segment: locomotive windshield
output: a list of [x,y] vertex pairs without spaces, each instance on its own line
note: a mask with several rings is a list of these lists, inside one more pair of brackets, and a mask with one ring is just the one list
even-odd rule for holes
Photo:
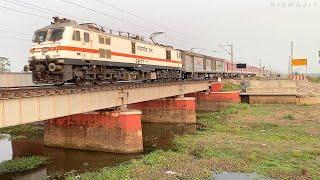
[[56,29],[44,30],[36,31],[34,35],[33,42],[36,43],[40,43],[46,41],[53,41],[53,42],[61,40],[63,36],[64,29],[60,28],[61,29]]
[[49,30],[50,33],[49,34],[48,40],[51,41],[55,41],[53,42],[61,40],[63,36],[64,29],[52,29],[54,30]]
[[47,36],[47,31],[36,31],[33,38],[33,42],[36,43],[40,43],[45,41]]

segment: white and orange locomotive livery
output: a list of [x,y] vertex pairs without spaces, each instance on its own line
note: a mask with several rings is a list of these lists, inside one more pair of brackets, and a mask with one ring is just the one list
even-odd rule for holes
[[225,70],[226,64],[225,60],[208,56],[175,49],[170,46],[166,46],[144,41],[140,36],[128,34],[124,35],[120,33],[116,35],[111,31],[107,32],[103,29],[92,23],[78,24],[74,21],[68,19],[55,17],[54,22],[50,25],[40,29],[35,32],[33,40],[33,46],[30,50],[29,63],[29,67],[32,72],[34,82],[38,84],[40,83],[53,84],[62,84],[66,82],[81,84],[88,82],[95,84],[107,81],[111,81],[154,80],[165,80],[199,78],[212,78],[226,74]]
[[33,79],[35,83],[61,84],[65,82],[75,82],[77,83],[90,82],[94,83],[106,81],[129,80],[140,80],[176,78],[181,78],[181,72],[182,64],[180,51],[176,50],[171,47],[152,44],[142,40],[139,36],[130,36],[115,35],[107,32],[93,24],[77,24],[74,20],[54,18],[54,22],[49,26],[43,28],[36,31],[33,40],[33,46],[30,51],[29,66],[33,74]]

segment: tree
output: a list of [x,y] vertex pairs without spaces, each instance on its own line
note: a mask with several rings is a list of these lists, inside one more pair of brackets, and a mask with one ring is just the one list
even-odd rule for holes
[[9,59],[4,57],[0,57],[0,73],[8,72],[12,71],[10,69],[11,65]]
[[26,64],[23,68],[23,72],[28,72],[29,70],[29,66],[27,65]]

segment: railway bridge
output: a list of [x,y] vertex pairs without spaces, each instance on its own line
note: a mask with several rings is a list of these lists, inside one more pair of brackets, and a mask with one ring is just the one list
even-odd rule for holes
[[[44,137],[45,145],[49,146],[66,148],[123,153],[133,153],[143,151],[143,147],[141,121],[145,122],[162,123],[196,123],[196,104],[200,107],[207,106],[226,94],[210,94],[210,88],[213,81],[203,80],[201,81],[154,82],[143,83],[141,82],[118,84],[107,84],[96,86],[80,86],[70,85],[59,87],[50,86],[7,88],[0,88],[0,128],[41,121],[46,121]],[[239,92],[233,98],[232,95],[230,101],[239,102]]]

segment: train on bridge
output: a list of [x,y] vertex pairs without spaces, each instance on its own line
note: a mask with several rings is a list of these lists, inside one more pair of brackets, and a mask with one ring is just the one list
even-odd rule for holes
[[92,23],[79,24],[75,21],[70,19],[54,17],[54,21],[49,26],[39,29],[34,33],[33,44],[30,50],[29,63],[29,67],[32,72],[33,81],[37,84],[50,84],[61,85],[67,82],[82,85],[88,82],[97,84],[108,81],[112,82],[121,81],[148,80],[161,80],[202,79],[211,79],[220,77],[253,76],[261,73],[266,73],[265,71],[253,66],[248,66],[244,69],[237,69],[236,64],[224,59],[209,56],[202,54],[176,49],[170,46],[145,41],[141,36],[118,32],[116,35],[113,30],[108,31]]

